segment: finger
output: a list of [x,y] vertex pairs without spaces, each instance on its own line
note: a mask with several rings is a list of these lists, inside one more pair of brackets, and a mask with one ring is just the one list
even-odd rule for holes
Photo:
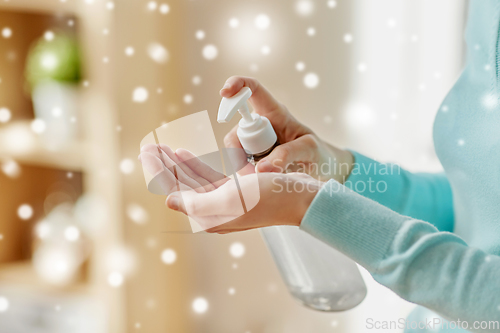
[[[143,146],[140,151],[142,152],[146,152],[152,154],[157,157],[161,160],[161,158],[159,150],[157,145],[155,144],[147,144]],[[139,154],[139,160],[141,160],[141,156]]]
[[165,167],[162,162],[158,157],[153,154],[147,152],[143,152],[139,155],[141,163],[144,167],[153,177],[155,176],[164,170],[165,170]]
[[248,159],[248,155],[244,149],[240,148],[226,148],[223,152],[223,156],[225,168],[225,172],[232,175],[236,173],[240,174],[244,171],[249,170],[253,170],[252,173],[255,173],[254,165],[250,164]]
[[247,163],[244,167],[237,172],[237,173],[239,176],[243,176],[252,174],[256,173],[256,170],[254,165],[250,163]]
[[[238,218],[238,215],[219,215],[197,216],[191,215],[186,212],[186,209],[182,199],[182,195],[178,192],[169,196],[166,201],[166,204],[168,208],[178,211],[190,217],[191,226],[194,227],[192,222],[195,222],[197,231],[204,230],[208,232],[221,225],[232,221]],[[193,229],[194,233],[196,231]]]
[[248,87],[252,90],[252,95],[249,99],[250,104],[251,104],[256,112],[264,116],[281,107],[281,105],[263,85],[257,80],[253,78],[240,76],[233,76],[227,79],[220,93],[221,97],[230,97],[236,94],[244,87]]
[[232,164],[237,166],[237,173],[241,175],[247,175],[245,174],[255,173],[255,167],[249,163],[248,163],[247,159],[238,137],[237,136],[237,132],[238,126],[236,126],[224,137],[224,144],[226,148],[231,149],[240,149],[243,154],[227,154],[233,157],[235,156],[242,155],[243,160],[241,162],[234,159],[235,158],[231,159]]
[[153,177],[151,182],[158,182],[163,192],[167,195],[176,189],[177,185],[177,180],[173,174],[167,169],[165,167],[158,157],[144,151],[141,155],[141,162],[144,167]]
[[157,154],[161,156],[161,159],[166,168],[168,168],[180,182],[195,190],[197,192],[206,192],[202,185],[194,179],[190,177],[179,167],[178,163],[175,163],[163,150],[159,150],[162,152]]
[[203,193],[197,193],[193,191],[189,191],[181,193],[172,193],[167,199],[166,203],[169,208],[180,211],[189,216],[214,216],[218,215],[227,216],[240,216],[244,214],[243,207],[240,196],[234,181],[228,182],[214,191]]
[[301,178],[312,182],[321,182],[310,175],[306,173],[302,172],[290,172],[286,174],[289,176]]
[[237,133],[238,125],[234,127],[233,128],[229,133],[228,132],[224,138],[224,143],[225,147],[230,148],[242,148],[241,144],[237,136]]
[[190,216],[190,218],[196,222],[198,227],[210,233],[213,229],[232,221],[238,218],[238,216],[224,216],[218,215],[216,216],[206,216],[202,217],[196,216],[197,217]]
[[226,226],[224,225],[220,227],[210,228],[212,229],[207,229],[206,232],[211,233],[216,233],[222,235],[230,233],[240,232],[250,230],[257,228],[258,227],[246,228],[233,228],[233,226]]
[[223,174],[216,171],[193,154],[187,150],[183,149],[176,149],[175,155],[195,173],[205,180],[212,184],[216,188],[224,184],[224,183],[230,179]]
[[213,228],[222,224],[229,222],[238,218],[238,215],[218,215],[196,216],[188,213],[181,194],[179,192],[175,192],[168,196],[166,202],[167,207],[173,210],[178,211],[190,217],[196,221],[199,225],[204,230]]
[[160,148],[163,154],[161,155],[166,154],[170,160],[172,160],[176,165],[180,167],[187,177],[191,178],[202,186],[205,192],[211,191],[215,189],[214,185],[213,185],[208,181],[199,175],[191,169],[188,165],[178,158],[178,156],[174,153],[170,147],[164,144],[160,144]]
[[[141,153],[138,157],[142,164],[144,156],[149,156],[147,165],[145,167],[154,177],[157,173],[159,178],[154,181],[159,181],[163,191],[167,194],[176,188],[173,186],[167,190],[164,183],[168,181],[168,186],[171,186],[171,178],[177,181],[177,178],[181,184],[177,184],[178,187],[185,190],[189,189],[189,190],[193,189],[198,192],[206,192],[205,188],[198,182],[194,179],[185,174],[185,173],[179,166],[179,161],[175,162],[156,144],[147,144],[141,147]],[[167,169],[170,174],[165,173],[164,175],[158,173],[160,167]],[[169,147],[163,144],[163,149],[167,151],[171,151]],[[209,186],[209,190],[213,190],[213,186],[210,184],[206,184]],[[149,170],[147,169],[153,167],[156,169]],[[171,155],[176,158],[172,151]],[[161,162],[161,165],[157,164]]]
[[158,145],[154,144],[146,144],[141,148],[141,152],[146,152],[151,154],[159,158],[163,163],[171,172],[175,173],[178,179],[185,184],[194,189],[205,186],[205,185],[209,187],[208,190],[214,190],[213,186],[206,181],[199,179],[195,179],[199,177],[180,162],[169,146],[162,144]]
[[259,162],[256,167],[257,172],[282,172],[286,171],[288,165],[292,164],[294,162],[312,162],[316,160],[317,148],[317,142],[313,135],[304,135],[293,141],[280,145],[273,150],[269,156]]

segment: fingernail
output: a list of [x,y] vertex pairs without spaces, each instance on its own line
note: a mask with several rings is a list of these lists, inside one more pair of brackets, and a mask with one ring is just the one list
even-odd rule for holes
[[177,194],[172,194],[167,197],[167,207],[173,210],[174,210],[178,211],[179,209],[180,199]]
[[226,82],[221,90],[227,89],[231,87],[231,85],[230,84]]
[[263,160],[258,163],[258,171],[261,172],[269,172],[273,170],[273,166],[272,165],[269,161],[265,160]]

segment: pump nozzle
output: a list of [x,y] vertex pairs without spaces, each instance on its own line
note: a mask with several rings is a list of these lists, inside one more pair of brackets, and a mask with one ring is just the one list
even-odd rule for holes
[[229,98],[223,98],[220,104],[217,121],[220,123],[228,123],[237,111],[242,115],[237,132],[238,137],[242,146],[248,154],[258,154],[267,150],[275,145],[277,141],[277,137],[271,124],[267,118],[256,113],[250,113],[247,103],[248,98],[252,97],[252,92],[249,87],[244,87],[236,94]]
[[220,123],[225,123],[229,122],[237,111],[239,111],[243,118],[248,122],[253,122],[253,119],[250,113],[247,103],[248,98],[250,98],[253,92],[247,87],[243,87],[238,93],[231,97],[227,98],[223,98],[220,104],[217,121]]

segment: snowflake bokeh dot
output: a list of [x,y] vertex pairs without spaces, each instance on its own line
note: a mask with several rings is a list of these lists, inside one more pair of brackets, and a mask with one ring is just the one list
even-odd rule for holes
[[195,299],[192,304],[193,311],[199,314],[201,314],[205,313],[208,309],[209,305],[207,300],[206,299],[202,297],[199,297]]
[[173,264],[176,260],[177,259],[177,255],[175,251],[172,249],[168,248],[164,250],[163,250],[161,254],[161,258],[162,262],[168,265],[169,265]]
[[19,218],[23,220],[29,220],[33,215],[33,208],[28,204],[23,204],[19,206],[17,212]]
[[233,243],[232,243],[229,250],[232,257],[237,258],[241,258],[245,253],[245,246],[240,242],[235,242]]

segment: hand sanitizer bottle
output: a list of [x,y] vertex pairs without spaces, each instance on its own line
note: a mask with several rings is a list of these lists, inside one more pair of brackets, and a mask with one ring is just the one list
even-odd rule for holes
[[[352,308],[359,304],[365,298],[367,290],[358,268],[354,262],[336,250],[296,227],[290,226],[275,226],[259,229],[286,285],[293,296],[307,307],[321,311],[344,311]],[[275,131],[267,118],[254,113],[250,113],[247,102],[253,93],[248,87],[244,87],[233,97],[222,99],[218,113],[218,123],[227,123],[237,111],[241,114],[237,135],[249,161],[254,164],[266,156],[279,144]]]
[[242,118],[239,123],[237,131],[237,135],[243,148],[247,154],[249,162],[255,165],[260,160],[270,154],[273,149],[279,144],[276,134],[269,120],[265,117],[254,113],[250,113],[247,103],[248,98],[250,98],[252,93],[249,87],[244,87],[236,94],[230,98],[223,98],[220,104],[217,121],[220,123],[227,123],[234,115],[237,111],[241,114]]

